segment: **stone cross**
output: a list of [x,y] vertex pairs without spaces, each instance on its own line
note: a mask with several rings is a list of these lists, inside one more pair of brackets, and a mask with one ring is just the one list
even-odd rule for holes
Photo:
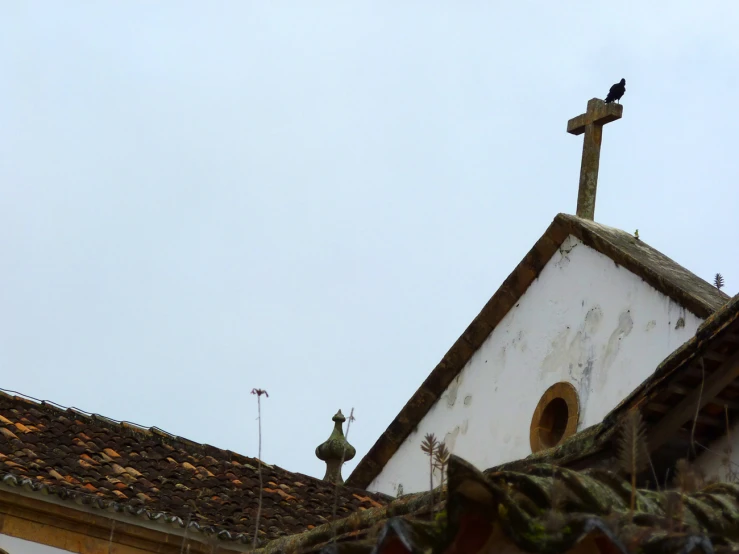
[[611,103],[607,104],[602,100],[594,98],[588,101],[586,112],[568,121],[567,132],[574,135],[584,134],[583,148],[576,215],[585,219],[594,220],[594,215],[603,125],[621,118],[623,111],[623,105]]

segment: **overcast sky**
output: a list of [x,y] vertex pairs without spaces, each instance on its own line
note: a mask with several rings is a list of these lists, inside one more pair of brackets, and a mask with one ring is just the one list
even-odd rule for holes
[[736,242],[739,195],[739,47],[737,2],[495,2],[491,1],[151,2],[0,2],[0,387],[163,430],[249,455],[257,455],[256,386],[270,392],[263,402],[264,460],[321,478],[325,469],[313,450],[330,435],[335,410],[356,411],[349,437],[358,455],[344,470],[345,478],[558,212],[575,212],[582,139],[566,134],[566,123],[623,76],[627,81],[623,119],[605,127],[595,221],[640,233],[642,239],[709,281],[720,270],[729,294],[739,293],[739,259]]

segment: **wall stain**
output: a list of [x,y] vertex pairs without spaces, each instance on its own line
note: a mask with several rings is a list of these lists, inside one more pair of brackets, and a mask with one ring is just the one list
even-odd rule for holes
[[578,427],[578,431],[581,427],[584,420],[585,422],[585,414],[588,403],[589,395],[592,392],[591,385],[592,376],[595,359],[594,348],[591,346],[583,369],[582,370],[579,382],[578,392],[580,408],[580,415]]
[[554,263],[555,267],[563,268],[567,266],[570,262],[569,253],[579,244],[568,237],[562,244],[559,249],[560,258]]
[[586,315],[584,321],[584,329],[586,333],[591,334],[595,333],[599,327],[603,317],[602,309],[596,305],[589,310]]
[[515,338],[511,342],[511,346],[518,348],[521,352],[525,352],[527,348],[527,344],[525,340],[524,341],[525,336],[523,330],[520,330],[517,334]]
[[647,332],[655,328],[656,326],[656,320],[650,320],[647,324],[645,328],[645,329]]
[[465,406],[470,406],[472,402],[472,395],[467,395],[466,397],[465,395],[464,402],[463,400]]
[[447,390],[447,395],[446,400],[448,408],[453,408],[456,402],[459,390],[460,385],[462,380],[462,372],[452,381]]
[[501,367],[505,367],[506,359],[506,347],[504,344],[500,349],[498,356],[499,359],[499,363]]
[[603,317],[602,309],[596,305],[589,309],[582,321],[580,327],[570,341],[570,327],[563,329],[553,340],[549,351],[542,363],[542,379],[548,373],[556,373],[566,370],[573,381],[580,381],[586,368],[590,365],[591,371],[594,358],[594,351],[591,338],[600,327]]
[[[506,346],[504,345],[497,351],[494,357],[490,362],[491,367],[487,368],[485,372],[489,372],[490,377],[495,384],[500,375],[504,370],[506,366]],[[490,360],[485,360],[486,365]]]
[[445,445],[446,445],[450,452],[454,453],[454,449],[456,442],[457,437],[460,431],[460,426],[456,426],[453,431],[446,433],[444,440]]
[[567,344],[570,331],[569,327],[560,331],[552,341],[548,352],[542,363],[541,373],[544,374],[560,371],[563,366],[568,363],[569,357],[569,353],[567,348]]
[[607,378],[608,370],[616,359],[621,347],[622,340],[628,336],[633,328],[633,320],[629,309],[620,314],[618,324],[612,333],[605,348],[602,365],[599,372],[598,381],[599,385],[603,385]]

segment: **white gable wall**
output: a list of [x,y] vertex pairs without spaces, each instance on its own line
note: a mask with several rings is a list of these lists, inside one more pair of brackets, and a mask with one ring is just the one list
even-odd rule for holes
[[595,424],[650,375],[664,358],[694,335],[702,320],[654,289],[640,278],[570,235],[547,264],[514,308],[509,311],[441,397],[368,487],[372,491],[396,495],[401,484],[403,494],[429,489],[428,460],[419,447],[426,433],[433,433],[455,453],[482,469],[525,457],[531,453],[529,440],[531,419],[542,395],[553,383],[568,381],[578,390],[581,411],[579,429]]

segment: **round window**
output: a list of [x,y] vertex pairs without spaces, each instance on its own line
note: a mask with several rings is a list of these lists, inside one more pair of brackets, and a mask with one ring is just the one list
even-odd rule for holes
[[537,406],[531,422],[530,433],[530,441],[532,452],[537,452],[557,445],[576,432],[579,419],[579,403],[576,389],[569,383],[561,382],[553,385],[544,393]]

